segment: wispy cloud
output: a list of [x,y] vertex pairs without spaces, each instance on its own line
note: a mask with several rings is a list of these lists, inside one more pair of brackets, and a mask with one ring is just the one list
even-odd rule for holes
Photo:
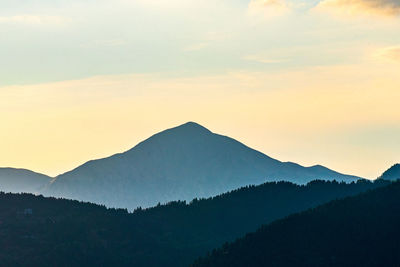
[[393,47],[388,47],[381,49],[376,52],[375,56],[381,59],[392,61],[400,63],[400,46],[391,46]]
[[230,38],[231,38],[231,33],[224,31],[210,31],[202,34],[198,37],[198,39],[191,43],[190,43],[183,47],[183,51],[188,52],[199,51],[209,47],[216,43],[220,43],[225,41]]
[[191,45],[190,45],[184,48],[184,51],[188,52],[197,51],[201,50],[206,47],[210,45],[209,44],[208,42],[200,42],[202,43],[198,43]]
[[272,58],[260,56],[258,55],[248,55],[243,57],[244,60],[251,61],[268,64],[272,64],[285,62],[289,61],[286,59]]
[[283,4],[283,2],[279,0],[251,0],[250,5],[251,6],[268,7],[273,7],[282,6]]
[[123,46],[127,44],[127,41],[126,41],[122,39],[106,39],[102,40],[94,40],[90,42],[83,44],[82,47],[90,47],[94,46],[107,47],[114,47]]
[[281,0],[251,0],[248,7],[249,14],[258,16],[261,15],[267,18],[279,16],[286,14],[290,9],[285,1]]
[[59,16],[54,16],[34,15],[17,15],[13,16],[0,16],[0,23],[5,24],[3,23],[15,24],[36,25],[58,25],[64,23],[66,20],[66,18]]
[[400,15],[400,0],[324,0],[319,3],[316,9],[337,12],[342,14],[351,15],[377,15],[392,16],[396,16]]

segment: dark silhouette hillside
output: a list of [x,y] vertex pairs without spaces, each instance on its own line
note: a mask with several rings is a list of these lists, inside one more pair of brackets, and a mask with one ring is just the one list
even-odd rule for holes
[[105,205],[111,207],[122,207],[132,210],[137,206],[148,207],[178,199],[189,201],[196,197],[210,197],[244,186],[254,184],[261,184],[265,182],[285,180],[300,184],[304,184],[313,180],[334,180],[350,182],[359,178],[341,174],[321,166],[305,167],[289,162],[281,162],[250,148],[231,138],[213,133],[199,124],[190,122],[183,125],[159,133],[142,142],[127,152],[98,160],[90,161],[75,169],[56,178],[44,193],[46,195],[86,201]]
[[395,181],[400,179],[400,164],[396,164],[394,165],[383,173],[381,177],[379,177],[380,179],[389,180]]
[[225,244],[222,248],[215,250],[208,256],[197,261],[193,266],[197,267],[222,266],[312,266],[400,266],[400,182],[396,182],[386,187],[377,189],[357,196],[331,202],[314,209],[309,210],[272,223],[261,228],[257,232],[249,234],[233,243]]
[[61,200],[25,194],[0,194],[0,261],[2,265],[9,266],[27,265],[32,266],[158,266],[187,266],[197,258],[213,248],[221,246],[225,241],[232,241],[248,232],[254,231],[262,225],[284,217],[290,214],[304,210],[335,199],[341,198],[386,185],[390,182],[380,180],[374,183],[364,180],[349,184],[335,182],[315,181],[305,185],[296,185],[288,182],[268,183],[258,186],[245,187],[210,199],[194,200],[189,204],[181,201],[157,206],[146,210],[138,209],[132,214],[124,210],[107,209],[97,205],[68,200]]

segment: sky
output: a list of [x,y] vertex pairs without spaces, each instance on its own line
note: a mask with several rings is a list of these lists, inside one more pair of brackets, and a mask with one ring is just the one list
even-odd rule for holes
[[394,0],[112,0],[1,0],[0,14],[0,166],[25,168],[54,176],[74,168],[87,161],[127,150],[156,132],[190,121],[198,122],[214,132],[230,136],[270,156],[283,161],[292,161],[307,166],[320,164],[341,172],[373,179],[400,159],[400,1]]

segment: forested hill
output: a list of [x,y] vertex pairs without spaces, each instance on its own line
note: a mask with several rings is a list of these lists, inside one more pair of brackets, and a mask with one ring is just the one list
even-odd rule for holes
[[0,262],[5,265],[56,266],[102,266],[106,265],[127,266],[187,266],[197,258],[212,249],[218,247],[227,241],[232,241],[248,232],[254,231],[263,224],[332,200],[340,198],[385,185],[390,182],[380,180],[374,183],[360,180],[356,183],[347,184],[343,183],[317,181],[301,186],[286,182],[271,183],[243,188],[220,196],[204,200],[196,200],[189,204],[182,202],[175,202],[145,210],[138,210],[133,213],[128,213],[124,210],[107,209],[97,205],[68,200],[60,200],[25,194],[0,194]]
[[400,180],[400,164],[396,164],[394,165],[383,173],[381,177],[378,178],[380,179],[388,180],[397,181],[395,180]]
[[249,234],[233,243],[225,245],[207,257],[199,260],[194,265],[195,267],[224,266],[234,267],[239,266],[371,266],[400,266],[400,182],[396,182],[386,187],[381,188],[353,197],[331,202],[325,205],[289,217],[285,219],[276,221],[259,229],[256,233]]

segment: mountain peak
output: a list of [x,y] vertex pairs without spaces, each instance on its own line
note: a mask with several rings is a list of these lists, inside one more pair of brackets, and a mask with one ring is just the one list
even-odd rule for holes
[[197,132],[210,133],[212,132],[203,126],[195,122],[190,121],[183,124],[173,128],[166,130],[170,132],[172,131],[174,132],[178,131],[183,133],[192,134]]
[[382,179],[389,180],[395,180],[400,179],[400,164],[394,164],[393,166],[384,172],[380,178]]
[[133,152],[137,148],[146,145],[154,146],[158,147],[167,145],[172,147],[178,143],[183,143],[188,142],[192,143],[199,138],[211,137],[213,134],[211,131],[199,124],[191,121],[190,121],[181,125],[167,129],[156,134],[147,139],[140,143],[136,146],[132,148],[129,152]]
[[47,189],[49,195],[103,204],[112,207],[134,208],[139,206],[148,207],[178,199],[190,201],[194,198],[200,198],[209,197],[244,186],[261,184],[267,181],[277,181],[284,180],[303,184],[316,179],[346,181],[351,181],[357,178],[344,175],[322,167],[318,168],[306,168],[297,164],[280,162],[229,137],[213,133],[196,122],[188,122],[181,125],[156,134],[145,140],[126,152],[102,159],[88,162],[78,168],[57,177]]

